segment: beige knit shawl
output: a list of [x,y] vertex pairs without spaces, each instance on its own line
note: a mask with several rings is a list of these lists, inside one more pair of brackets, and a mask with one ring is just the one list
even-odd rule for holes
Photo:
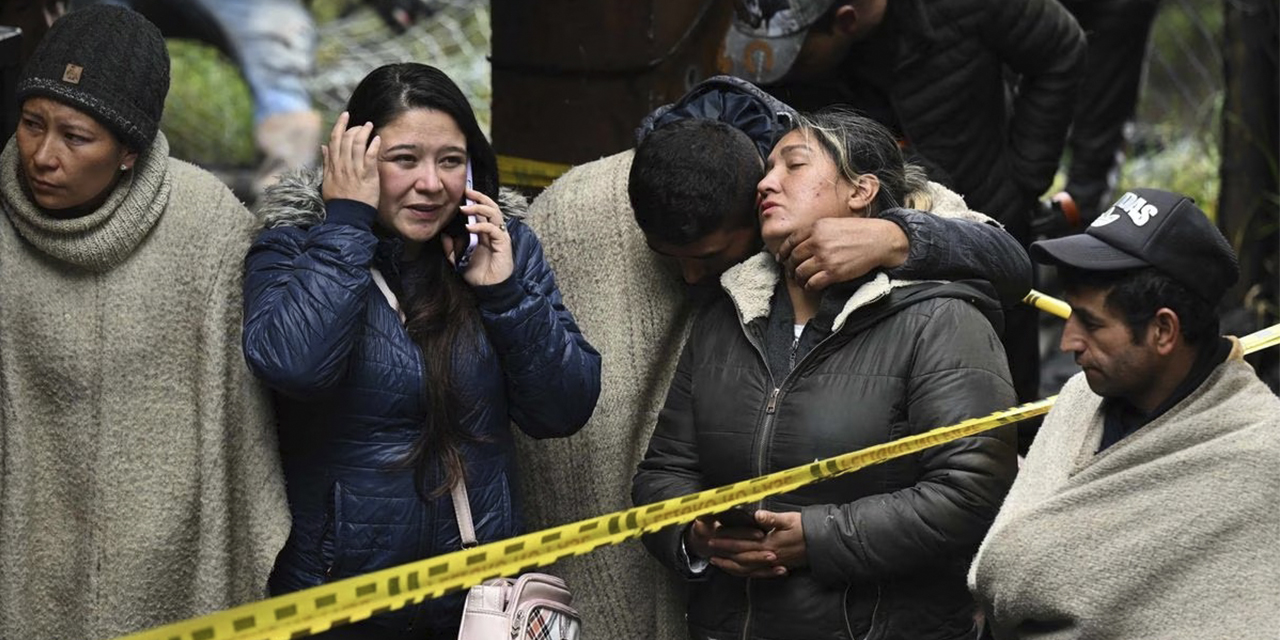
[[267,576],[288,532],[288,515],[269,399],[249,373],[240,348],[242,262],[257,223],[219,180],[192,165],[167,158],[162,136],[129,180],[122,181],[100,210],[78,220],[60,221],[43,216],[16,184],[16,155],[13,142],[0,157],[0,268],[0,639],[91,640],[109,638],[263,597]]
[[1231,359],[1219,366],[1194,393],[1163,415],[1100,454],[1095,454],[1102,435],[1101,398],[1091,392],[1081,373],[1067,383],[1042,428],[1017,479],[971,568],[970,587],[986,608],[998,638],[1090,639],[1275,638],[1280,631],[1280,402],[1241,359],[1238,343]]

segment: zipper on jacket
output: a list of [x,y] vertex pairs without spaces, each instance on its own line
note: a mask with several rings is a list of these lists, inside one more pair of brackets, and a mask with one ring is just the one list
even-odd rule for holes
[[[759,342],[742,320],[742,314],[735,299],[729,296],[734,305],[740,328],[749,343],[754,349],[768,376],[773,389],[766,404],[764,419],[759,432],[760,445],[754,470],[756,478],[764,473],[767,444],[770,439],[778,401],[783,389],[791,379],[794,373],[828,342],[840,333],[834,331],[816,345],[785,375],[781,384],[773,385],[774,378],[763,349]],[[746,578],[745,583],[747,609],[742,630],[742,640],[748,640],[752,619],[752,578]],[[763,508],[764,504],[760,501],[757,508]]]

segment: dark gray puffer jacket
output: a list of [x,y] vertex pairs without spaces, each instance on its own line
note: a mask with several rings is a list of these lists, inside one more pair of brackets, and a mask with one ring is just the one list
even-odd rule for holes
[[[1012,406],[1016,402],[997,334],[983,313],[998,314],[997,305],[981,286],[964,283],[907,283],[878,274],[851,292],[830,292],[818,316],[806,327],[794,368],[787,372],[792,316],[774,259],[763,253],[725,274],[721,281],[729,295],[699,317],[688,339],[649,448],[634,480],[633,497],[638,505],[727,484],[926,431]],[[662,563],[693,580],[687,618],[693,638],[812,639],[953,639],[972,634],[974,606],[965,585],[965,570],[1015,476],[1015,456],[1011,433],[990,433],[963,439],[765,500],[762,509],[801,512],[809,565],[776,579],[741,579],[712,568],[694,575],[681,549],[683,530],[677,526],[646,537],[644,543]]]

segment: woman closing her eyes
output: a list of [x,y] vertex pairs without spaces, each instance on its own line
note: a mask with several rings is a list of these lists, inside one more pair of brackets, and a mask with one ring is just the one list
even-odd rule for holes
[[[496,157],[464,96],[445,74],[427,65],[404,63],[374,69],[356,88],[325,149],[323,181],[296,176],[267,191],[261,212],[266,227],[246,258],[245,352],[252,370],[275,391],[293,529],[271,579],[272,593],[283,593],[460,549],[464,545],[454,506],[466,499],[480,544],[521,534],[518,498],[513,492],[512,422],[533,437],[563,437],[575,433],[591,416],[600,388],[600,357],[580,333],[559,292],[534,233],[513,214],[523,205],[498,194]],[[367,622],[335,629],[332,638],[455,637],[463,592],[374,617]]]
[[[761,231],[767,250],[728,271],[720,281],[728,295],[699,318],[691,332],[647,452],[633,483],[635,503],[653,502],[802,465],[987,414],[1014,404],[1014,393],[995,328],[1001,308],[988,289],[965,282],[912,282],[895,280],[876,270],[857,280],[816,291],[805,288],[779,266],[773,255],[790,234],[829,217],[873,216],[903,205],[929,207],[912,196],[924,192],[923,172],[905,163],[894,138],[879,124],[850,112],[826,112],[805,118],[774,147],[758,189]],[[715,516],[645,537],[650,553],[690,582],[688,621],[693,638],[904,638],[941,640],[975,636],[974,606],[965,584],[966,567],[1014,478],[1012,433],[990,433],[960,440],[751,504],[754,522]]]

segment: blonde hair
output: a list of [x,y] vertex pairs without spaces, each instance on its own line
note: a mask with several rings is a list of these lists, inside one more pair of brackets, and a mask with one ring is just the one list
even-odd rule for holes
[[841,177],[852,184],[862,175],[874,175],[879,180],[880,188],[867,213],[873,215],[888,209],[904,206],[927,210],[933,203],[927,191],[928,180],[925,171],[919,166],[906,162],[897,141],[886,128],[870,118],[852,110],[841,108],[829,108],[814,114],[799,115],[797,130],[817,140],[834,162]]

